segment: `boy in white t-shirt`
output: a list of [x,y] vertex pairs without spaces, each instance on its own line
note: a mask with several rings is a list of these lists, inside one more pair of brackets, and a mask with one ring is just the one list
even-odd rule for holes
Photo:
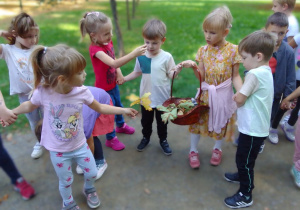
[[254,176],[254,169],[255,161],[259,152],[260,146],[269,134],[270,120],[274,93],[273,78],[271,70],[269,66],[269,61],[273,53],[276,41],[274,35],[264,31],[256,31],[246,37],[240,42],[238,50],[242,58],[243,66],[249,71],[245,77],[245,81],[240,91],[235,94],[233,98],[238,107],[237,113],[239,134],[239,142],[236,154],[236,163],[238,172],[234,173],[225,173],[224,178],[230,182],[239,183],[240,185],[238,192],[232,196],[225,199],[224,201],[226,205],[231,208],[240,208],[250,206],[253,204],[252,195]]
[[143,138],[137,148],[138,151],[142,152],[149,143],[152,132],[152,125],[155,114],[157,125],[157,130],[160,141],[160,145],[165,155],[171,155],[172,151],[167,141],[167,125],[162,120],[161,116],[163,112],[156,109],[157,105],[162,105],[170,96],[170,78],[172,78],[173,74],[177,75],[182,68],[176,70],[174,60],[171,54],[161,49],[161,45],[165,42],[166,26],[162,21],[155,19],[151,19],[143,27],[143,32],[144,41],[147,46],[147,50],[145,55],[136,58],[136,64],[133,72],[123,78],[125,82],[132,80],[142,75],[142,78],[140,86],[140,96],[144,96],[144,93],[150,92],[151,105],[152,109],[151,111],[146,110],[142,105],[141,108],[142,117],[141,121]]

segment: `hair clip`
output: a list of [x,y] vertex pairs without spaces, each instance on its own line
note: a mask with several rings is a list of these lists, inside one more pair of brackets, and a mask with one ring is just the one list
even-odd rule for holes
[[232,23],[231,25],[230,23],[228,28],[232,28]]
[[43,54],[45,54],[47,50],[47,47],[44,47]]
[[88,12],[86,16],[93,15],[94,15],[98,17],[100,13],[98,12],[94,12],[96,11],[92,12]]

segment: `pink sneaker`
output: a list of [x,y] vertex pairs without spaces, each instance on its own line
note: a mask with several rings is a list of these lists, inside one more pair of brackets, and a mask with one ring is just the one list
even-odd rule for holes
[[189,154],[189,161],[191,168],[195,169],[200,167],[200,164],[199,157],[198,153],[197,153],[193,151]]
[[116,151],[119,151],[124,149],[125,147],[125,146],[122,142],[121,143],[118,139],[116,135],[114,138],[110,140],[106,140],[105,144],[106,146],[111,148]]
[[29,184],[27,183],[25,179],[21,177],[22,178],[19,178],[14,186],[14,189],[19,192],[20,192],[21,195],[24,200],[28,200],[34,196],[35,195],[35,191],[33,187]]
[[221,163],[222,157],[222,151],[218,150],[219,149],[214,149],[212,153],[212,156],[210,161],[211,165],[216,166],[217,166]]
[[123,127],[116,127],[116,132],[118,133],[133,134],[135,132],[135,128],[129,126],[125,123],[124,122]]

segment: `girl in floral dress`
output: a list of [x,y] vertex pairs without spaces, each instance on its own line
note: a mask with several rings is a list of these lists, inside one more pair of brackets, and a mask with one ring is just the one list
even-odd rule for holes
[[203,29],[205,38],[207,45],[200,47],[197,53],[196,58],[198,65],[193,61],[190,60],[182,62],[184,68],[193,68],[195,75],[199,80],[199,72],[202,79],[202,92],[200,99],[202,102],[209,105],[210,109],[202,115],[199,122],[189,126],[189,130],[191,134],[191,141],[189,157],[190,166],[193,168],[200,168],[200,162],[197,147],[200,139],[200,135],[205,136],[209,136],[215,140],[215,144],[213,148],[211,160],[210,161],[211,165],[218,166],[221,162],[222,156],[222,152],[221,148],[224,138],[230,139],[233,134],[233,129],[235,126],[234,114],[236,109],[236,105],[232,99],[233,93],[232,83],[236,90],[239,90],[242,85],[242,81],[239,72],[239,65],[241,59],[238,53],[238,46],[230,43],[225,40],[232,26],[232,16],[229,10],[225,5],[214,10],[209,14],[206,17],[203,23]]

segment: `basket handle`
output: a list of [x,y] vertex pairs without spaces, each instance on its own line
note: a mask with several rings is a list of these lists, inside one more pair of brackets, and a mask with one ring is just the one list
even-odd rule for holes
[[[201,85],[202,81],[200,80],[202,80],[200,72],[198,70],[200,84],[200,88],[199,91],[200,89],[198,100],[198,105],[200,101],[200,97],[202,92]],[[175,70],[172,77],[171,86],[171,93],[170,97],[172,98],[173,84],[176,72]]]

